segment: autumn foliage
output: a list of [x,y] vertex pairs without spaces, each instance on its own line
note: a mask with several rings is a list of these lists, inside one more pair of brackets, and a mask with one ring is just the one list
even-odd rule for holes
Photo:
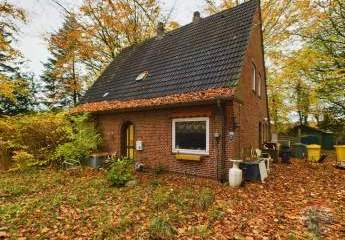
[[6,161],[10,163],[10,167],[14,169],[24,169],[37,166],[50,166],[61,167],[63,162],[68,160],[77,162],[83,160],[88,157],[92,150],[96,150],[101,141],[100,137],[94,127],[89,121],[88,115],[70,116],[63,113],[41,113],[28,115],[0,118],[0,167]]
[[72,109],[70,113],[94,112],[126,110],[140,108],[148,108],[163,107],[170,106],[176,104],[185,104],[196,103],[202,101],[215,101],[221,98],[229,98],[233,97],[234,89],[228,88],[216,88],[197,92],[178,94],[148,99],[139,99],[123,101],[118,100],[110,101],[105,101],[89,103],[82,104]]
[[91,170],[41,171],[22,174],[6,173],[0,177],[0,223],[2,227],[0,234],[13,238],[25,237],[30,238],[87,239],[91,238],[102,239],[242,239],[252,240],[273,239],[288,239],[307,240],[314,239],[341,240],[345,238],[344,179],[343,171],[333,167],[335,156],[330,156],[324,164],[313,165],[302,160],[293,160],[292,165],[274,164],[270,175],[265,184],[249,182],[237,190],[211,180],[169,174],[157,176],[142,174],[137,176],[137,186],[122,188],[110,187],[103,172]]
[[[281,132],[291,121],[291,116],[301,124],[313,124],[322,128],[330,128],[335,131],[344,132],[344,98],[345,80],[343,71],[344,67],[343,55],[344,51],[344,22],[345,2],[341,0],[328,0],[324,1],[314,0],[261,0],[263,38],[267,71],[267,87],[269,99],[270,116],[276,130]],[[211,13],[236,6],[240,2],[245,1],[227,0],[218,1],[206,0],[206,10]],[[322,122],[323,117],[328,120]]]
[[2,1],[0,4],[0,116],[5,114],[6,115],[26,112],[31,109],[33,94],[31,87],[32,83],[32,79],[22,68],[24,59],[20,51],[15,47],[14,43],[17,39],[19,30],[18,24],[27,22],[26,14],[24,10],[6,1]]
[[[154,0],[137,0],[133,1],[117,0],[95,1],[85,0],[77,12],[67,11],[63,27],[56,32],[51,34],[47,39],[52,56],[45,65],[47,69],[41,77],[45,83],[47,91],[47,99],[49,107],[54,107],[75,105],[79,102],[79,98],[84,92],[94,81],[105,68],[117,55],[124,47],[138,44],[155,34],[156,26],[159,20],[164,19],[158,2]],[[167,24],[171,28],[177,27],[176,23],[171,22]]]

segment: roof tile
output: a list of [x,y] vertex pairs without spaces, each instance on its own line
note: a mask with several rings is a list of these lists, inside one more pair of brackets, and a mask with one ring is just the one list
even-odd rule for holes
[[[192,23],[167,33],[161,38],[151,38],[138,45],[124,49],[106,69],[96,82],[86,93],[82,100],[83,106],[98,105],[106,105],[104,101],[110,101],[109,106],[122,105],[124,101],[140,100],[172,95],[179,95],[192,92],[202,92],[208,90],[235,86],[239,77],[253,20],[259,1],[251,0],[236,7],[202,19],[197,23]],[[144,71],[148,71],[149,75],[145,80],[136,81],[137,76]],[[90,104],[95,102],[102,102],[98,104]]]

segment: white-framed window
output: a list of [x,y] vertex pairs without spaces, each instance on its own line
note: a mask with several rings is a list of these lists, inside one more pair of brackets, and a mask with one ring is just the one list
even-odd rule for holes
[[178,118],[172,120],[172,153],[178,153],[196,154],[209,155],[209,117],[196,117],[194,118]]
[[260,73],[259,76],[257,86],[257,93],[259,97],[261,97],[262,87],[262,78]]
[[252,65],[252,89],[255,93],[256,89],[256,86],[257,82],[256,84],[257,79],[256,78],[256,66],[253,62]]

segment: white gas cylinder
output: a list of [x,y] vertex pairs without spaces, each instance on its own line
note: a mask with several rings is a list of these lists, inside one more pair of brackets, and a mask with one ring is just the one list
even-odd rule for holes
[[242,162],[242,160],[230,160],[233,162],[233,166],[230,170],[229,168],[229,185],[232,187],[239,187],[241,185],[242,181],[242,171],[239,167],[240,162]]

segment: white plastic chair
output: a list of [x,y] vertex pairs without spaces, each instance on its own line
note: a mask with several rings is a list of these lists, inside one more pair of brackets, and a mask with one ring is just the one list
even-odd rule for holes
[[255,149],[256,157],[257,155],[258,160],[262,160],[265,161],[266,165],[267,172],[270,172],[270,163],[274,161],[273,160],[270,155],[269,153],[262,153],[262,150],[260,149]]

